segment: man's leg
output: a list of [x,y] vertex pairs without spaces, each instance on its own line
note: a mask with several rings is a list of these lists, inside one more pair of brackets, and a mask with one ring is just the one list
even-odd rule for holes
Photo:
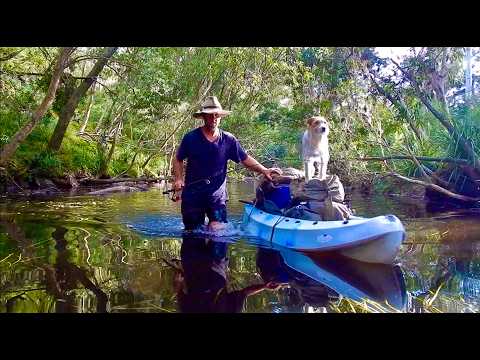
[[205,218],[206,210],[204,205],[200,201],[182,200],[181,207],[182,219],[184,224],[185,230],[193,230],[198,228],[205,223]]
[[209,220],[209,229],[214,231],[224,229],[226,225],[227,221],[227,211],[225,203],[221,202],[222,203],[213,203],[208,206],[207,211],[207,216]]

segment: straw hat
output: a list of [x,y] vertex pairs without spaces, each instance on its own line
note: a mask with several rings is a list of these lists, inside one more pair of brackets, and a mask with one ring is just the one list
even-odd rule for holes
[[202,104],[202,106],[201,110],[194,113],[193,116],[197,118],[201,117],[203,113],[204,114],[209,114],[216,113],[223,116],[231,114],[231,111],[223,110],[221,105],[216,96],[210,96],[206,98]]

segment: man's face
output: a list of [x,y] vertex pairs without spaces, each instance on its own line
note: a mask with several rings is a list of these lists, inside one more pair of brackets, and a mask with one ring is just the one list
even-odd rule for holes
[[204,122],[206,127],[210,129],[214,129],[218,127],[219,123],[220,123],[221,117],[220,115],[216,113],[211,113],[213,114],[203,114],[203,116]]

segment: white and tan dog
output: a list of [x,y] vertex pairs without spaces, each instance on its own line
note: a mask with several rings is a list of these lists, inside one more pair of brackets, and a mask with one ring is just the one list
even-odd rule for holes
[[329,124],[325,118],[321,116],[314,116],[307,119],[307,129],[304,133],[302,139],[302,156],[304,165],[305,177],[305,181],[308,182],[313,176],[317,176],[321,180],[326,178],[328,162],[329,162],[329,146],[328,142]]

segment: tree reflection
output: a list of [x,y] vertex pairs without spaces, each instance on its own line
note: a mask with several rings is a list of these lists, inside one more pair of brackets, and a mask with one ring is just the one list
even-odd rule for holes
[[[107,312],[108,296],[96,285],[91,281],[87,275],[87,270],[76,265],[70,261],[70,254],[67,247],[68,243],[66,236],[69,230],[62,226],[56,227],[52,234],[54,240],[57,253],[56,259],[54,264],[50,264],[35,260],[35,249],[33,241],[26,236],[25,232],[14,219],[4,219],[0,219],[0,223],[5,229],[10,238],[16,242],[17,246],[21,253],[23,261],[27,261],[33,267],[41,268],[44,272],[44,282],[45,288],[35,290],[45,290],[47,294],[52,295],[55,300],[55,311],[59,313],[72,312],[76,312],[77,307],[76,304],[77,298],[74,290],[79,289],[79,283],[86,289],[90,290],[96,297],[97,302],[96,309],[97,312]],[[16,301],[25,299],[24,295],[30,289],[25,291],[19,290],[20,294],[11,297],[6,301],[7,309],[7,313],[13,311],[13,306]]]
[[57,297],[57,304],[56,308],[57,312],[73,312],[75,305],[75,294],[69,291],[78,288],[77,284],[80,283],[85,288],[89,290],[96,296],[97,301],[96,312],[107,312],[108,297],[103,291],[90,280],[86,274],[86,270],[74,264],[69,261],[69,253],[67,249],[68,241],[64,238],[68,231],[65,227],[59,226],[55,230],[52,235],[56,242],[57,257],[56,262],[54,267],[54,271],[47,272],[47,289]]

